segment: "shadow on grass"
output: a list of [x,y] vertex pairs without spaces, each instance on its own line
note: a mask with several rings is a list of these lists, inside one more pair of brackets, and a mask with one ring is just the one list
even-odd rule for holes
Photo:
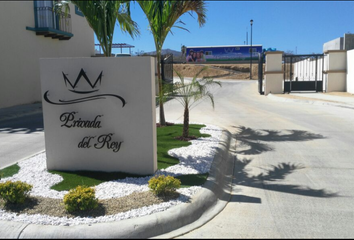
[[181,188],[187,188],[191,186],[200,186],[204,184],[207,179],[209,175],[210,174],[207,173],[203,174],[199,174],[183,175],[175,177],[181,181]]

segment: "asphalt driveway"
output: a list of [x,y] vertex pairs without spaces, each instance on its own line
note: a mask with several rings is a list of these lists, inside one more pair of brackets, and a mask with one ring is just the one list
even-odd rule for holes
[[[278,102],[257,93],[257,81],[236,81],[224,80],[222,88],[214,88],[215,110],[206,99],[190,110],[190,122],[214,124],[229,130],[236,140],[235,165],[231,200],[223,211],[202,227],[180,237],[181,238],[354,238],[354,110],[332,106],[285,102]],[[183,107],[173,99],[165,104],[166,121],[183,121]]]

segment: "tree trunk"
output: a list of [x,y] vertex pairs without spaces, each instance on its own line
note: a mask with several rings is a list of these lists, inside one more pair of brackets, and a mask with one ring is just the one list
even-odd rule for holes
[[161,74],[161,69],[160,65],[161,57],[161,53],[159,52],[157,52],[157,71],[159,87],[159,107],[160,125],[162,126],[166,126],[166,124],[164,112],[163,97],[163,90]]
[[183,136],[181,137],[185,138],[188,138],[189,134],[189,110],[188,105],[186,105],[184,111],[184,115],[183,130]]

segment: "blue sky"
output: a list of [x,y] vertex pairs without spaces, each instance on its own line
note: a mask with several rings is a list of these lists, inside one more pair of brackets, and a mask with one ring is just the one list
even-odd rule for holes
[[[236,45],[243,45],[246,41],[246,35],[248,31],[248,41],[249,45],[251,31],[250,22],[253,18],[252,37],[252,44],[261,44],[265,48],[275,48],[282,51],[292,51],[299,54],[322,53],[324,43],[343,36],[347,33],[354,33],[354,1],[206,1],[207,15],[207,21],[203,27],[199,27],[196,14],[185,14],[181,18],[189,32],[177,28],[173,28],[173,34],[169,34],[164,43],[163,50],[168,48],[179,51],[182,45],[193,46]],[[136,46],[132,49],[133,53],[140,51],[149,52],[155,50],[153,37],[148,28],[148,21],[137,3],[131,2],[131,13],[133,20],[138,23],[141,35],[134,40],[128,35],[121,32],[118,25],[116,26],[113,43],[126,43]],[[120,49],[111,49],[115,53],[120,53]],[[123,53],[129,53],[128,49],[123,49]]]

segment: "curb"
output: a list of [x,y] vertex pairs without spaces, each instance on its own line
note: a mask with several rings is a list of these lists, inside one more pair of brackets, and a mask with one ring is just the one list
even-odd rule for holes
[[35,153],[31,154],[26,157],[22,158],[16,162],[15,163],[11,163],[7,165],[2,165],[2,167],[1,165],[2,169],[13,165],[16,164],[18,164],[20,162],[25,161],[25,160],[40,154],[46,151],[44,150],[40,150],[42,151],[39,151]]
[[316,105],[326,105],[351,109],[354,109],[354,106],[350,104],[334,102],[330,102],[330,100],[326,101],[327,100],[317,99],[310,100],[304,99],[293,99],[276,96],[270,93],[270,94],[267,95],[267,98],[277,101],[284,102],[289,102],[302,103]]
[[171,208],[165,211],[142,217],[131,219],[107,223],[100,223],[88,225],[69,226],[58,226],[29,224],[11,221],[0,221],[0,234],[2,238],[167,238],[171,238],[188,232],[204,224],[220,212],[227,204],[231,196],[231,185],[233,173],[234,160],[229,153],[231,138],[231,133],[226,130],[223,130],[209,174],[208,178],[202,189],[192,198],[191,203],[184,203]]

